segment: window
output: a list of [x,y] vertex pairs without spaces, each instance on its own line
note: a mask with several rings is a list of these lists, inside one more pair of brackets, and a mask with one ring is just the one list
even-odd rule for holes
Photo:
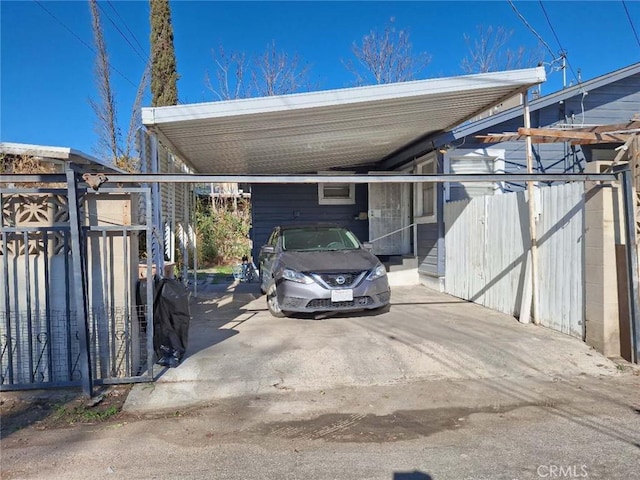
[[[349,183],[318,183],[318,196],[320,205],[338,205],[355,204],[355,184]],[[330,174],[336,172],[319,172],[319,174]],[[341,172],[344,173],[354,173],[352,172]]]
[[[444,159],[445,172],[452,174],[483,174],[504,173],[504,150],[500,149],[486,149],[483,148],[474,150],[455,150],[449,153],[445,154]],[[475,182],[471,183],[453,182],[445,183],[445,201],[454,201],[473,198],[478,196],[493,195],[505,191],[504,182]]]
[[344,228],[307,226],[298,228],[289,228],[282,231],[282,247],[284,251],[333,251],[354,250],[360,248],[360,244],[354,234]]
[[[435,219],[436,209],[436,183],[431,183],[421,182],[416,185],[415,212],[415,216],[427,222],[431,219]],[[437,173],[437,162],[435,156],[433,156],[420,163],[417,165],[415,173],[418,174],[428,175]]]

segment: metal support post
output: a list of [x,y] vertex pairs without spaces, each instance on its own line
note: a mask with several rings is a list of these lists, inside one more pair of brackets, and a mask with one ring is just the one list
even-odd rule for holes
[[[529,221],[530,243],[531,279],[532,293],[531,297],[532,303],[532,309],[533,323],[538,325],[540,321],[538,311],[538,261],[537,242],[536,215],[534,181],[527,181],[528,205]],[[532,143],[531,136],[527,135],[525,139],[527,170],[527,174],[533,174]],[[523,95],[524,121],[524,127],[528,129],[531,127],[530,120],[530,111],[528,101],[528,94],[526,91]]]
[[[164,226],[162,222],[162,206],[160,188],[158,182],[152,182],[152,189],[153,223],[155,233],[154,238],[157,247],[153,249],[154,255],[154,262],[156,266],[156,275],[164,277],[164,255],[165,251],[164,244]],[[158,146],[158,140],[156,134],[151,134],[150,142],[151,144],[151,168],[152,174],[158,174],[160,170]]]
[[82,385],[83,393],[90,398],[93,394],[93,382],[90,357],[90,342],[87,301],[84,258],[83,252],[84,244],[81,233],[81,225],[79,213],[80,208],[77,188],[78,184],[75,171],[67,170],[66,174],[68,195],[68,203],[73,269],[74,300],[79,338],[79,366],[82,377]]
[[147,252],[146,261],[146,311],[144,312],[146,320],[146,331],[147,337],[146,341],[147,351],[147,371],[149,376],[153,377],[154,356],[155,354],[153,343],[154,333],[154,312],[155,282],[152,273],[152,248],[153,237],[152,232],[153,218],[151,192],[149,189],[145,194],[146,220],[146,248]]
[[638,270],[638,259],[636,229],[634,196],[632,172],[628,167],[623,170],[619,171],[623,192],[623,201],[625,221],[625,233],[628,289],[630,326],[631,336],[631,355],[633,363],[639,363],[640,359],[640,302]]

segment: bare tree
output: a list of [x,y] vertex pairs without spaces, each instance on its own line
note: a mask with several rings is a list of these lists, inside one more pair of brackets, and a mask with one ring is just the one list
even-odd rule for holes
[[255,58],[251,74],[252,89],[257,96],[268,96],[288,94],[293,93],[301,89],[305,83],[308,75],[310,65],[300,65],[300,57],[296,54],[290,55],[283,51],[278,51],[274,40],[266,48],[263,54]]
[[219,46],[217,53],[213,50],[212,55],[215,66],[215,83],[214,85],[208,70],[205,74],[205,84],[210,91],[214,93],[218,100],[229,100],[248,97],[245,81],[245,75],[247,68],[245,53],[232,52],[228,55],[222,46]]
[[382,31],[372,30],[363,37],[360,44],[354,42],[351,49],[356,61],[351,60],[343,61],[343,65],[356,77],[355,83],[359,85],[374,84],[382,84],[415,80],[430,63],[431,55],[426,52],[413,53],[409,30],[395,28],[395,19],[391,18],[389,22]]
[[221,45],[213,55],[215,70],[214,81],[208,70],[205,75],[205,86],[220,100],[225,100],[263,96],[281,95],[310,90],[308,79],[310,65],[303,64],[297,53],[291,54],[278,50],[274,40],[268,44],[263,53],[253,56],[249,62],[245,53],[237,52],[227,53]]
[[120,155],[115,158],[114,163],[117,167],[130,172],[135,172],[140,170],[140,158],[135,154],[136,148],[136,133],[142,125],[141,110],[143,96],[146,89],[149,84],[151,73],[151,66],[149,62],[146,66],[139,84],[136,93],[131,109],[131,114],[126,138],[122,149]]
[[123,142],[117,118],[117,103],[111,80],[111,70],[108,53],[96,0],[89,0],[92,19],[92,26],[97,55],[94,70],[96,84],[98,92],[98,100],[89,99],[90,104],[96,116],[96,132],[98,136],[98,155],[111,161],[115,166],[128,171],[137,171],[139,167],[139,160],[135,154],[135,138],[136,132],[141,123],[141,104],[144,93],[149,83],[150,73],[150,64],[146,65],[133,102],[127,134]]
[[523,46],[519,46],[515,49],[511,49],[508,44],[513,34],[513,30],[508,30],[503,27],[495,28],[491,26],[485,27],[480,24],[477,28],[477,36],[473,38],[465,32],[463,36],[468,49],[468,53],[461,62],[461,67],[464,73],[482,73],[529,67],[539,64],[544,59],[544,53],[540,47],[529,49]]
[[96,128],[100,153],[104,156],[115,160],[119,154],[118,148],[120,133],[116,121],[116,105],[114,93],[111,83],[111,74],[108,54],[104,37],[96,0],[89,0],[92,19],[92,26],[97,54],[94,71],[99,100],[90,99],[89,102],[97,117]]

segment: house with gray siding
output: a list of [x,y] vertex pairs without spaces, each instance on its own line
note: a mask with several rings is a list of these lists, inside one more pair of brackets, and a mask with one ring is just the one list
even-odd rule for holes
[[300,224],[321,222],[339,224],[348,228],[363,242],[368,240],[368,222],[364,215],[360,216],[361,211],[367,213],[367,202],[368,194],[366,185],[355,185],[353,201],[346,199],[343,203],[322,204],[322,187],[312,184],[279,185],[275,184],[254,184],[251,189],[252,201],[252,229],[251,236],[253,243],[253,256],[257,259],[260,246],[266,244],[272,229],[277,225],[296,223]]
[[[380,162],[381,169],[398,169],[410,166],[414,173],[526,173],[526,158],[525,141],[510,141],[486,144],[476,136],[505,132],[515,132],[524,125],[523,108],[519,106],[474,122],[463,124],[447,132],[427,136],[420,141]],[[640,116],[640,62],[627,67],[530,101],[531,128],[573,128],[626,123]],[[445,274],[444,226],[443,205],[448,202],[484,195],[494,195],[522,190],[525,184],[503,182],[495,182],[484,184],[415,184],[413,195],[413,220],[416,224],[416,252],[418,257],[420,278],[423,283],[440,288]],[[573,145],[567,142],[533,144],[532,149],[535,173],[582,173],[589,162],[614,160],[617,144]]]
[[[357,185],[352,199],[344,192],[334,189],[335,203],[322,203],[322,188],[315,185],[252,185],[254,257],[265,241],[272,227],[281,223],[299,223],[321,221],[336,222],[352,228],[362,242],[374,240],[375,252],[382,256],[416,255],[421,282],[439,288],[445,273],[443,204],[448,202],[484,195],[491,195],[523,190],[524,184],[504,182],[484,183],[414,184],[389,196],[410,204],[405,212],[411,215],[400,223],[405,226],[415,224],[415,231],[400,232],[380,241],[396,246],[390,249],[379,248],[370,226],[371,217],[375,218],[376,210],[366,186]],[[485,144],[475,136],[501,132],[516,132],[524,123],[522,106],[517,106],[475,121],[469,121],[448,131],[431,133],[374,163],[352,169],[353,173],[369,173],[379,171],[401,171],[419,174],[452,173],[526,173],[525,142],[512,142]],[[602,125],[627,122],[640,112],[640,63],[639,63],[530,101],[530,117],[532,128]],[[588,161],[613,159],[616,145],[573,145],[569,142],[533,144],[534,170],[539,173],[582,173]]]

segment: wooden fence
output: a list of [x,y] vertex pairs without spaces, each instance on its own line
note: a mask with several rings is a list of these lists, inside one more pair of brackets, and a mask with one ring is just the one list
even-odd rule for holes
[[[446,204],[444,211],[446,233],[445,240],[445,259],[446,265],[445,292],[508,314],[519,317],[524,293],[530,284],[530,270],[527,266],[528,251],[530,246],[527,199],[525,191],[506,194],[480,197]],[[537,210],[538,262],[539,282],[538,311],[540,324],[579,338],[584,337],[584,186],[581,182],[538,188],[536,202]]]

